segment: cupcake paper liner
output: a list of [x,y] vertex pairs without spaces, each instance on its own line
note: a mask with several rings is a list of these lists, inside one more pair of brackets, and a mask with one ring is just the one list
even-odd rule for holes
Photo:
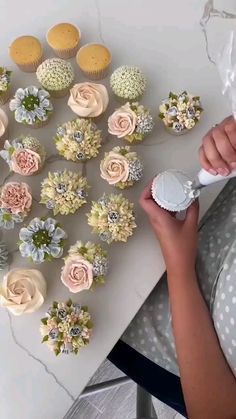
[[59,90],[55,91],[57,90],[52,91],[54,90],[44,89],[48,91],[53,98],[61,98],[66,96],[69,93],[70,87],[71,89],[73,82],[70,86],[64,89]]
[[32,62],[33,63],[25,64],[16,64],[20,69],[21,71],[29,73],[33,73],[36,72],[38,66],[42,63],[43,59],[43,55],[42,55],[38,58],[39,59]]
[[97,71],[85,71],[79,66],[80,69],[85,76],[91,80],[100,80],[104,79],[107,75],[109,71],[110,65],[111,64],[109,64],[106,69]]
[[60,50],[58,49],[53,49],[54,53],[60,58],[64,59],[68,59],[76,56],[79,46],[79,45],[80,40],[74,48]]
[[9,100],[11,96],[11,88],[9,87],[6,91],[1,93],[0,96],[0,106],[4,105]]

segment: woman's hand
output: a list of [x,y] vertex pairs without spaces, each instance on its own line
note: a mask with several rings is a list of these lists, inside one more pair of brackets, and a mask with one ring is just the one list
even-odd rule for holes
[[231,116],[223,120],[221,123],[214,127],[204,136],[202,145],[199,150],[199,155],[201,166],[212,174],[215,175],[219,174],[225,176],[227,176],[231,171],[236,169],[236,123],[233,117]]
[[196,202],[189,207],[187,211],[185,220],[182,221],[175,218],[174,214],[167,211],[158,206],[153,200],[151,194],[151,183],[145,189],[142,194],[139,201],[141,206],[147,214],[154,231],[160,243],[168,273],[176,272],[183,273],[190,273],[194,271],[197,248],[198,224],[198,214],[199,216],[198,202]]

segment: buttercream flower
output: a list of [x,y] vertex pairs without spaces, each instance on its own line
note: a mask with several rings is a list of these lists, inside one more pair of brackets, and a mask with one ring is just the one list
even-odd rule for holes
[[8,123],[8,118],[6,114],[3,110],[4,109],[0,109],[0,138],[5,136],[4,135],[7,133]]
[[1,105],[5,104],[8,100],[10,96],[10,83],[11,71],[8,70],[4,67],[0,67],[0,105]]
[[74,255],[68,257],[65,262],[61,275],[61,279],[65,286],[69,288],[72,293],[77,293],[83,290],[88,290],[91,286],[93,282],[93,267],[91,263],[86,260],[86,259],[79,255]]
[[159,116],[162,120],[169,132],[178,135],[184,134],[193,128],[199,120],[201,114],[203,110],[200,101],[200,97],[190,95],[185,91],[179,95],[171,92],[169,93],[169,97],[160,105],[159,109],[160,113]]
[[133,211],[133,204],[129,202],[129,200],[125,198],[120,194],[113,194],[109,195],[105,195],[96,202],[92,202],[91,212],[87,214],[88,218],[88,224],[93,228],[93,232],[98,234],[101,240],[106,241],[109,245],[113,241],[119,241],[126,242],[129,236],[132,236],[133,230],[136,226],[135,219]]
[[42,184],[41,195],[41,203],[45,204],[48,209],[52,209],[55,216],[59,213],[63,215],[67,215],[71,213],[75,213],[79,208],[87,202],[87,191],[89,187],[86,178],[79,173],[74,173],[65,169],[64,171],[58,171],[53,173],[49,172],[47,178],[43,180]]
[[135,113],[130,107],[128,103],[127,103],[114,112],[109,118],[108,121],[108,129],[109,133],[118,137],[118,138],[122,138],[126,136],[130,135],[134,132],[136,125],[137,121],[137,117]]
[[55,97],[61,97],[66,95],[74,79],[74,72],[71,63],[59,58],[50,58],[52,59],[47,59],[42,63],[41,63],[37,69],[36,74],[39,83]]
[[38,172],[42,167],[45,160],[46,155],[44,147],[40,143],[36,138],[30,136],[14,139],[11,143],[5,140],[4,149],[0,151],[0,155],[6,162],[11,170],[17,173],[25,176],[29,176]]
[[115,95],[116,95],[120,98],[128,100],[136,100],[144,93],[146,86],[146,79],[143,73],[139,68],[131,66],[121,66],[114,71],[111,76],[110,80],[110,84],[113,91]]
[[54,301],[52,305],[48,310],[46,315],[47,317],[41,319],[40,331],[42,338],[42,343],[46,343],[49,349],[54,352],[57,357],[60,354],[65,354],[67,355],[71,353],[78,354],[80,349],[89,344],[93,326],[90,313],[88,312],[88,308],[80,305],[69,300],[65,303],[61,303]]
[[9,182],[4,185],[0,191],[0,207],[10,210],[12,214],[26,214],[30,211],[32,204],[32,199],[31,190],[29,186],[25,183],[13,182]]
[[0,227],[7,230],[13,229],[15,225],[15,223],[19,223],[23,222],[25,215],[23,214],[14,214],[8,209],[0,208]]
[[46,282],[43,276],[40,271],[33,269],[12,269],[4,278],[0,290],[0,306],[7,308],[11,312],[15,315],[20,315],[24,313],[30,313],[34,312],[40,308],[44,301],[46,294]]
[[74,85],[70,92],[70,97],[67,103],[74,113],[81,117],[96,117],[104,113],[107,108],[109,100],[108,94],[107,90],[105,86],[101,84],[88,82],[80,83]]
[[117,147],[113,148],[110,152],[105,153],[105,157],[100,164],[101,177],[105,180],[111,185],[113,185],[121,189],[124,189],[131,186],[142,178],[143,174],[143,166],[137,155],[138,154],[130,149],[129,145],[124,147]]
[[28,149],[24,149],[22,150],[17,150],[12,157],[12,170],[16,173],[26,176],[29,176],[34,174],[38,172],[40,168],[41,163],[41,159],[40,155],[33,151]]
[[149,110],[137,102],[133,103],[128,102],[122,106],[118,109],[109,117],[108,122],[108,129],[109,133],[115,135],[119,138],[123,138],[131,143],[138,142],[143,140],[147,134],[151,132],[154,126],[154,122]]
[[48,120],[49,116],[51,116],[53,109],[52,104],[50,100],[50,96],[48,92],[40,88],[33,86],[29,86],[29,87],[17,89],[14,98],[10,102],[9,106],[11,111],[13,111],[15,118],[17,122],[26,124],[35,127],[39,127]]
[[19,249],[22,257],[26,257],[30,259],[35,263],[41,263],[45,261],[45,260],[50,261],[56,258],[60,258],[62,255],[65,242],[67,235],[56,220],[51,218],[44,220],[36,217],[29,223],[28,227],[21,228],[19,235],[20,240],[19,245]]
[[60,155],[61,155],[67,160],[71,160],[75,162],[82,162],[90,159],[97,156],[102,142],[101,132],[94,123],[89,120],[82,118],[77,118],[65,123],[58,127],[57,132],[55,139],[56,147]]
[[122,155],[118,153],[114,152],[111,151],[111,152],[107,154],[103,160],[102,160],[100,165],[101,173],[101,177],[105,180],[111,185],[113,185],[119,182],[126,182],[129,176],[129,167],[127,159]]

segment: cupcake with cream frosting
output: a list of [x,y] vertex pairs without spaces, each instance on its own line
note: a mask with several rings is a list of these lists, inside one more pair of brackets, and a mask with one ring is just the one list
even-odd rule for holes
[[121,66],[114,71],[111,76],[110,81],[111,88],[113,92],[120,100],[125,101],[138,100],[143,94],[146,88],[146,79],[142,71],[138,67],[123,65],[125,66]]
[[[0,108],[0,142],[5,140],[8,136],[8,118],[6,114],[3,109]],[[1,145],[0,148],[2,148]]]
[[123,147],[115,147],[110,151],[105,153],[104,159],[101,161],[100,165],[101,177],[111,185],[116,187],[122,189],[128,188],[132,186],[142,178],[143,174],[143,166],[141,161],[138,157],[136,152],[131,150],[129,146]]
[[4,67],[0,67],[0,105],[1,105],[5,104],[8,100],[10,96],[10,80],[11,74],[12,72],[8,70]]
[[105,112],[107,108],[109,102],[109,98],[108,93],[106,88],[103,84],[88,82],[80,83],[74,85],[70,91],[70,97],[68,101],[68,105],[74,113],[81,117],[88,118],[94,118],[99,116]]
[[58,58],[46,59],[37,69],[36,75],[39,82],[45,90],[46,89],[53,97],[57,98],[64,97],[69,91],[74,79],[74,73],[72,65],[68,62],[62,59]]

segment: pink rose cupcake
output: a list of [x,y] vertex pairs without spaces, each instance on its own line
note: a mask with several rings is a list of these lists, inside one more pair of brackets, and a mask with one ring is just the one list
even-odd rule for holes
[[105,112],[107,108],[109,102],[109,98],[107,90],[105,86],[101,84],[97,83],[87,82],[79,83],[74,85],[70,92],[70,97],[68,101],[68,105],[72,110],[76,114],[81,117],[88,118],[94,118],[99,116]]
[[6,141],[4,145],[4,150],[0,151],[0,156],[8,163],[10,170],[23,176],[30,176],[39,173],[43,166],[45,159],[46,155],[45,151],[43,147],[36,138],[28,136],[20,139],[16,139],[11,142]]
[[151,132],[154,126],[154,122],[149,110],[138,103],[131,103],[127,102],[127,103],[119,108],[109,117],[108,122],[108,132],[118,138],[122,138],[126,140],[131,143],[139,142],[143,140],[147,134]]
[[25,183],[15,182],[7,182],[0,190],[0,223],[1,227],[8,229],[13,229],[16,223],[21,223],[29,213],[31,211],[32,203],[32,199],[31,190],[29,186]]

